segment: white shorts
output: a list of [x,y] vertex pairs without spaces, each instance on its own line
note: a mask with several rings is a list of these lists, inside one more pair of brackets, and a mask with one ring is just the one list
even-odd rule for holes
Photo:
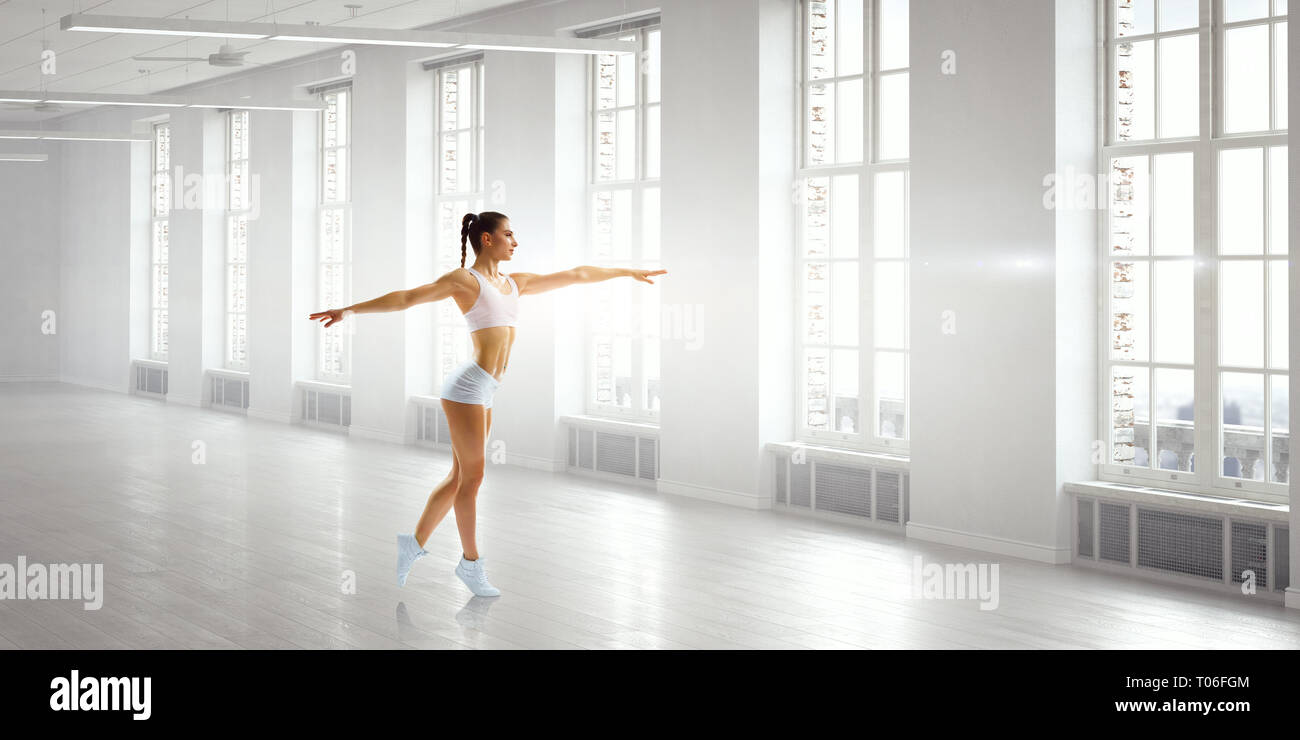
[[450,373],[443,384],[440,398],[460,403],[481,405],[488,409],[492,408],[493,395],[500,385],[499,381],[472,360],[461,365]]

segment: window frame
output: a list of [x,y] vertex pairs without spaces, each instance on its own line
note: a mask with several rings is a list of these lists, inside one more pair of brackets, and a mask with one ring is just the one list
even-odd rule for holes
[[[352,294],[352,221],[351,204],[352,152],[354,144],[351,122],[355,104],[350,84],[318,93],[326,105],[317,118],[318,136],[317,187],[318,191],[317,238],[317,288],[323,297],[325,268],[329,263],[325,260],[323,219],[326,211],[336,210],[340,212],[343,223],[343,257],[342,261],[344,304],[350,303]],[[339,328],[323,329],[316,334],[317,340],[315,367],[317,380],[346,386],[351,384],[352,360],[352,334],[354,322],[339,323]],[[346,199],[339,201],[325,201],[326,154],[339,151],[344,152],[344,184]],[[346,94],[345,116],[338,125],[347,132],[343,144],[326,147],[325,130],[329,95]],[[338,331],[342,339],[342,373],[333,373],[325,370],[323,332]]]
[[[1221,264],[1228,261],[1257,261],[1263,264],[1265,287],[1268,291],[1268,264],[1289,257],[1265,249],[1261,254],[1220,255],[1219,223],[1220,159],[1223,150],[1261,148],[1264,161],[1264,229],[1267,237],[1269,149],[1287,145],[1287,130],[1224,134],[1225,100],[1223,42],[1227,29],[1251,25],[1270,25],[1270,56],[1275,38],[1272,26],[1287,19],[1273,14],[1275,6],[1270,0],[1266,18],[1223,24],[1223,0],[1199,0],[1197,27],[1135,36],[1114,37],[1115,0],[1099,3],[1098,22],[1100,31],[1098,93],[1105,125],[1099,127],[1098,166],[1108,177],[1116,157],[1145,157],[1153,164],[1155,155],[1188,152],[1193,158],[1192,210],[1194,241],[1192,255],[1157,255],[1151,242],[1145,255],[1129,255],[1138,261],[1193,260],[1193,401],[1194,457],[1214,461],[1191,471],[1158,469],[1159,451],[1148,450],[1148,467],[1113,463],[1112,367],[1127,364],[1143,368],[1185,367],[1174,362],[1112,360],[1111,264],[1123,257],[1111,254],[1109,213],[1112,188],[1104,179],[1105,191],[1098,193],[1098,401],[1101,459],[1097,466],[1098,479],[1109,482],[1158,485],[1166,489],[1272,503],[1289,503],[1289,484],[1269,482],[1271,471],[1265,470],[1265,481],[1223,476],[1223,416],[1222,373],[1237,370],[1220,362],[1221,305],[1219,293]],[[1190,33],[1198,34],[1198,136],[1158,138],[1160,95],[1154,88],[1153,129],[1157,138],[1125,141],[1116,140],[1116,66],[1115,45],[1123,42]],[[1263,303],[1264,365],[1239,370],[1264,377],[1264,416],[1265,463],[1271,460],[1272,415],[1269,378],[1291,372],[1269,366],[1269,306]],[[1148,388],[1148,448],[1160,422],[1155,417],[1155,388]],[[1270,124],[1275,124],[1274,58],[1269,56]],[[1147,317],[1150,342],[1155,340],[1154,293]],[[1153,10],[1157,30],[1159,4]],[[1154,229],[1154,218],[1149,218],[1148,229]],[[1158,65],[1152,69],[1158,83]]]
[[[226,113],[226,195],[227,199],[226,238],[225,315],[223,365],[226,370],[248,371],[249,365],[248,358],[241,362],[233,359],[233,338],[231,330],[232,317],[243,317],[245,358],[248,354],[248,223],[251,210],[249,199],[251,195],[251,112],[244,109],[234,109]],[[244,310],[238,311],[231,307],[232,279],[235,268],[243,266],[244,272],[243,278]],[[244,147],[242,159],[234,159],[233,148],[235,117],[243,115],[244,120],[243,129]],[[240,163],[244,164],[243,173],[247,178],[242,184],[243,192],[242,208],[233,208],[233,194],[235,186],[236,166]],[[244,256],[241,261],[234,258],[234,232],[236,221],[244,221]]]
[[[170,214],[175,202],[175,184],[172,180],[170,170],[171,142],[171,125],[169,120],[165,119],[152,123],[150,201],[150,301],[149,324],[149,359],[160,362],[167,362],[169,358],[169,296],[160,303],[159,296],[167,294],[170,281],[169,268],[170,246]],[[160,215],[158,209],[159,185],[164,178],[167,182],[168,196],[168,209],[166,215]],[[167,162],[160,168],[158,160],[160,131],[166,131]],[[160,259],[158,234],[160,224],[166,233],[167,256]],[[159,350],[159,337],[166,349]],[[161,272],[167,272],[166,277],[160,277]]]
[[[437,241],[436,261],[440,274],[459,268],[460,220],[467,211],[482,212],[485,207],[485,66],[483,57],[479,55],[463,62],[447,64],[431,69],[434,90],[433,133],[435,155],[433,165],[435,237]],[[472,341],[467,323],[454,301],[446,300],[435,306],[433,319],[434,347],[434,389],[438,393],[447,374],[458,364],[473,356]],[[444,191],[441,175],[442,138],[447,132],[474,131],[471,137],[471,155],[475,160],[470,172],[471,186],[468,190]],[[474,92],[469,126],[445,132],[443,128],[442,82],[445,74],[456,72],[469,68]],[[442,210],[449,203],[456,215],[452,243],[442,243],[449,234],[440,222]],[[461,353],[454,352],[451,342],[460,342]],[[472,262],[473,252],[467,248],[466,265]]]
[[[628,259],[615,261],[647,269],[657,269],[661,258],[646,259],[644,237],[646,192],[657,189],[662,197],[661,174],[647,175],[649,144],[646,133],[649,109],[662,110],[662,94],[656,102],[648,101],[649,73],[639,64],[634,76],[633,104],[603,109],[597,108],[600,55],[588,55],[586,75],[585,197],[587,260],[593,263],[612,260],[594,255],[597,233],[595,199],[599,193],[628,191],[631,204],[629,230],[631,237]],[[660,413],[646,403],[648,379],[645,369],[646,346],[652,341],[662,347],[659,326],[642,327],[645,312],[643,291],[631,290],[629,308],[633,315],[629,318],[631,329],[626,335],[611,331],[610,337],[630,339],[631,345],[633,404],[629,407],[597,402],[596,338],[604,333],[597,331],[594,321],[602,312],[593,305],[584,323],[584,409],[588,415],[657,425]],[[597,180],[596,143],[597,122],[601,114],[613,114],[617,122],[619,111],[633,110],[635,146],[632,177],[628,179]],[[656,32],[662,40],[662,23],[657,19],[622,30],[614,29],[585,38],[624,39],[630,37],[639,44],[638,58],[647,58],[650,51],[650,35]],[[660,396],[662,400],[662,367],[660,363]],[[597,286],[596,291],[616,288]]]
[[[859,73],[812,79],[808,5],[815,0],[801,0],[798,6],[799,20],[796,25],[797,137],[795,160],[795,244],[793,286],[795,325],[793,371],[795,386],[795,441],[867,452],[901,455],[910,453],[910,375],[911,353],[910,330],[910,152],[906,158],[879,158],[882,110],[879,98],[882,77],[906,75],[910,91],[910,66],[881,69],[879,35],[882,7],[878,0],[863,0],[863,70]],[[830,336],[825,344],[809,344],[805,338],[804,277],[808,262],[832,264],[837,261],[857,261],[858,294],[867,298],[859,301],[857,345],[836,345]],[[862,78],[863,82],[863,129],[862,160],[810,165],[808,119],[812,86]],[[809,180],[826,177],[833,188],[834,176],[849,174],[857,176],[857,253],[854,257],[838,258],[829,253],[823,258],[808,258],[804,244]],[[836,349],[857,352],[857,387],[858,429],[853,432],[835,431],[833,379],[827,384],[828,429],[808,427],[805,351],[825,347],[830,368]],[[885,263],[902,263],[903,277],[902,347],[877,346],[875,291],[877,267]],[[902,172],[902,205],[903,253],[901,257],[878,257],[875,252],[876,198],[878,176]],[[876,394],[876,360],[880,353],[896,353],[903,357],[903,429],[900,437],[881,436]]]

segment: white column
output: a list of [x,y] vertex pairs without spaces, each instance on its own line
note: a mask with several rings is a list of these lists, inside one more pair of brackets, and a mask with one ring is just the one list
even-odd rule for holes
[[[1300,316],[1300,261],[1293,257],[1289,262],[1289,369],[1290,428],[1289,462],[1290,523],[1289,527],[1290,583],[1285,594],[1286,607],[1300,609],[1300,532],[1300,489],[1300,418],[1300,412],[1300,323],[1295,317]],[[1288,121],[1300,121],[1300,35],[1291,30],[1288,35]],[[1300,219],[1293,217],[1296,212],[1297,187],[1300,182],[1300,156],[1294,147],[1289,147],[1290,189],[1288,193],[1288,209],[1292,216],[1289,222],[1289,241],[1292,254],[1300,249]]]
[[792,430],[791,331],[793,227],[794,93],[793,85],[795,4],[765,0],[721,0],[705,3],[671,0],[663,4],[662,89],[662,255],[667,275],[659,281],[664,306],[696,319],[696,341],[669,334],[662,344],[664,402],[661,414],[660,491],[754,508],[771,506],[764,484],[762,446],[766,441],[789,440]]
[[[911,8],[911,368],[910,379],[912,479],[908,536],[1046,562],[1067,562],[1070,556],[1069,513],[1062,487],[1064,481],[1092,478],[1091,442],[1096,436],[1096,376],[1095,213],[1060,213],[1044,207],[1044,176],[1067,166],[1095,172],[1094,89],[1091,3],[1044,3],[1039,0],[991,0],[977,4],[913,0]],[[956,74],[942,74],[940,58],[948,50],[956,55]],[[1015,43],[1006,43],[1008,28],[1015,28]]]

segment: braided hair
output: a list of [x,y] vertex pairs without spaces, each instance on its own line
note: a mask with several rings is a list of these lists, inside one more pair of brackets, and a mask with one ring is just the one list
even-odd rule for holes
[[491,211],[487,211],[477,214],[471,212],[466,214],[462,219],[461,240],[461,266],[465,267],[467,252],[466,246],[468,242],[473,248],[476,255],[480,253],[482,246],[482,235],[494,232],[497,228],[507,217],[502,213]]

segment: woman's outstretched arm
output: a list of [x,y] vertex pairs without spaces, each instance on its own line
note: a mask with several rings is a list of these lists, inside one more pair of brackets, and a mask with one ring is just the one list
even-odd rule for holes
[[624,268],[609,268],[590,266],[579,266],[568,270],[548,274],[512,273],[511,276],[519,286],[520,294],[536,294],[576,284],[600,282],[619,277],[631,277],[639,281],[653,284],[652,276],[666,274],[666,270],[648,270]]
[[323,321],[325,328],[341,321],[347,313],[374,313],[400,311],[422,303],[433,302],[453,296],[466,290],[467,286],[463,276],[454,271],[444,275],[434,282],[411,289],[390,292],[380,297],[339,309],[332,309],[311,314],[310,319]]

